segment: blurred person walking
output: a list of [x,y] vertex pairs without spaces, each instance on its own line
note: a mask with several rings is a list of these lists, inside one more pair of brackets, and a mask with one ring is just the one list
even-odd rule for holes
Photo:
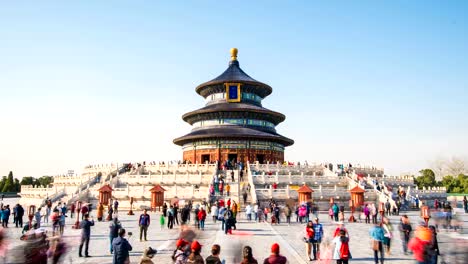
[[384,231],[380,224],[375,224],[375,226],[371,228],[369,232],[371,239],[372,249],[374,252],[374,262],[377,264],[379,263],[379,251],[380,253],[380,263],[383,264],[384,262],[383,239],[384,241]]
[[411,236],[412,228],[409,219],[407,215],[403,215],[400,220],[400,233],[402,237],[402,243],[403,251],[405,255],[408,253],[408,243],[410,239],[410,234]]

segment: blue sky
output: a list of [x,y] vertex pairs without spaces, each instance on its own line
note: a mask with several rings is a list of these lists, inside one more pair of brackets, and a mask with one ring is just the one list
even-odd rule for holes
[[264,106],[286,114],[287,118],[277,130],[297,142],[286,150],[286,158],[295,161],[340,161],[374,165],[385,168],[391,173],[413,172],[430,165],[432,160],[442,157],[468,157],[468,4],[464,1],[355,1],[296,1],[292,3],[281,1],[202,1],[182,3],[168,3],[148,1],[79,1],[74,3],[25,1],[0,3],[0,125],[0,175],[5,175],[12,169],[17,176],[65,173],[68,168],[78,170],[90,163],[181,159],[180,148],[172,144],[172,139],[189,132],[190,126],[181,120],[182,113],[202,107],[205,101],[193,91],[196,86],[219,75],[228,65],[230,47],[238,47],[240,66],[251,76],[274,87],[273,94],[264,100]]

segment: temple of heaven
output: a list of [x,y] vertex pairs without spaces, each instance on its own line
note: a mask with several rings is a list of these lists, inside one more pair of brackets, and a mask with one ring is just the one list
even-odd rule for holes
[[190,133],[178,138],[174,139],[174,143],[183,147],[183,161],[195,163],[200,163],[220,161],[258,162],[263,163],[268,162],[284,161],[284,148],[291,145],[295,142],[277,133],[275,127],[285,120],[285,115],[262,107],[262,100],[272,93],[272,88],[268,85],[253,79],[240,68],[237,58],[237,49],[233,48],[231,52],[231,60],[227,69],[215,79],[201,84],[196,88],[196,92],[205,98],[206,104],[203,108],[184,114],[182,119],[194,127]]

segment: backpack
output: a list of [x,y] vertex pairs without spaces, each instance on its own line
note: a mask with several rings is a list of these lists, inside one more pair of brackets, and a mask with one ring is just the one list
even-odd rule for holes
[[339,209],[337,205],[335,204],[333,207],[333,211],[336,215],[339,211]]
[[339,252],[340,256],[340,258],[344,260],[348,260],[350,256],[348,241],[344,242],[345,241],[342,241]]
[[110,232],[111,236],[115,238],[116,237],[118,236],[118,230],[121,228],[119,224],[116,224],[112,223],[110,227]]
[[224,214],[226,210],[225,208],[221,208],[223,209],[219,210],[218,215],[218,220],[223,220],[224,218]]

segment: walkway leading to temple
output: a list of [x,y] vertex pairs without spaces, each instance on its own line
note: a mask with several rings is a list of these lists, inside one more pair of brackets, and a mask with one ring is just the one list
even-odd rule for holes
[[[284,224],[272,226],[267,223],[254,223],[239,219],[238,230],[232,235],[226,236],[220,229],[220,224],[213,224],[212,219],[208,217],[205,231],[200,231],[190,228],[195,232],[197,240],[203,245],[202,256],[206,258],[209,254],[211,246],[216,243],[221,245],[221,255],[228,264],[240,263],[241,250],[243,246],[248,245],[253,248],[254,255],[260,263],[269,255],[271,243],[277,242],[281,245],[281,253],[287,257],[290,263],[311,263],[306,260],[304,243],[302,241],[305,226],[294,222],[291,226]],[[137,263],[145,247],[150,246],[158,249],[158,254],[152,259],[156,263],[173,263],[170,257],[174,249],[175,240],[179,237],[180,230],[178,226],[171,230],[166,229],[160,230],[158,213],[151,213],[152,223],[149,229],[148,242],[139,242],[137,219],[140,212],[133,216],[128,216],[123,211],[120,215],[123,227],[134,234],[129,239],[133,247],[131,255],[131,263]],[[109,253],[108,244],[108,228],[109,222],[96,222],[96,226],[92,228],[92,236],[90,244],[90,252],[91,258],[78,258],[77,248],[79,241],[78,236],[80,231],[71,229],[73,220],[68,218],[64,237],[72,248],[66,258],[64,263],[95,263],[103,264],[112,262],[112,257]],[[346,224],[350,235],[350,247],[353,257],[352,263],[373,263],[372,252],[370,248],[370,242],[368,231],[371,226],[363,223]],[[462,244],[463,239],[453,239],[460,236],[456,233],[449,233],[439,232],[439,245],[443,254],[450,254],[451,263],[458,263],[453,260],[462,256],[461,254],[455,254],[468,250],[467,243]],[[391,255],[387,257],[386,263],[395,263],[410,264],[414,263],[410,255],[403,255],[397,225],[398,217],[392,215],[391,219],[394,225],[395,235],[393,242]],[[336,226],[328,220],[327,215],[324,213],[319,216],[324,225],[325,237],[322,247],[322,255],[329,255],[332,247],[329,243],[331,233]],[[17,239],[20,235],[20,229],[9,228],[8,232],[13,252],[18,252],[19,247],[25,243]],[[410,215],[414,228],[419,220],[418,212],[412,212]],[[324,260],[316,263],[334,263],[334,261]],[[464,215],[462,220],[467,221],[468,217]],[[5,263],[15,263],[10,259]],[[50,230],[50,224],[45,228]]]

